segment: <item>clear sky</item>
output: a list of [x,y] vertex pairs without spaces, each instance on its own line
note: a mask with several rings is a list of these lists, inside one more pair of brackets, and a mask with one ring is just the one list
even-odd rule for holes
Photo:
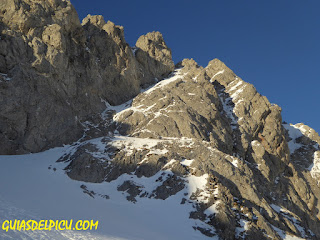
[[124,26],[126,40],[132,47],[140,35],[153,31],[161,31],[168,46],[172,49],[173,59],[176,63],[185,58],[193,58],[201,65],[205,67],[211,59],[218,58],[222,61],[244,80],[253,84],[261,94],[266,96],[271,103],[275,103],[282,107],[283,120],[292,123],[303,122],[320,132],[320,4],[320,0],[214,0],[200,1],[178,0],[138,1],[120,0],[116,1],[86,0],[71,0],[79,14],[81,21],[87,14],[98,15],[103,15],[106,21],[110,20],[116,24]]

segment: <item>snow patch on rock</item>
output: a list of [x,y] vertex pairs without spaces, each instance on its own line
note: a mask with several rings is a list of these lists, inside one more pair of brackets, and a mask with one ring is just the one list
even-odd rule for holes
[[288,132],[289,136],[291,139],[288,143],[289,149],[291,154],[295,152],[295,150],[296,150],[302,147],[302,144],[296,142],[296,139],[304,135],[303,134],[301,131],[301,128],[298,127],[296,123],[296,125],[290,124],[283,124],[284,128],[289,131]]
[[316,151],[315,153],[314,151],[313,159],[314,157],[313,163],[309,166],[308,170],[310,171],[311,176],[315,179],[317,179],[318,183],[319,186],[320,182],[320,151]]

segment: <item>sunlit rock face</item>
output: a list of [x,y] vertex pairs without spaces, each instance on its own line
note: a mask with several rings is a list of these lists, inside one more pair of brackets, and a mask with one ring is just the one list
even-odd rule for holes
[[[123,27],[105,21],[102,16],[88,16],[80,23],[77,14],[69,1],[6,0],[1,2],[0,23],[1,30],[0,51],[0,150],[2,154],[19,154],[39,151],[69,143],[61,152],[52,158],[57,166],[49,166],[50,170],[65,172],[69,181],[81,181],[81,191],[93,200],[103,197],[108,205],[115,198],[133,207],[147,202],[148,207],[161,203],[175,204],[183,208],[192,229],[203,238],[226,239],[320,239],[319,204],[320,160],[319,135],[311,128],[303,124],[287,124],[282,121],[281,108],[257,92],[254,86],[244,81],[218,59],[211,60],[206,67],[201,67],[192,59],[185,59],[174,66],[170,51],[160,32],[152,32],[140,37],[132,48],[125,41]],[[105,195],[98,186],[103,186],[110,191]]]
[[[191,59],[184,59],[169,77],[143,90],[133,99],[119,106],[108,106],[103,113],[105,128],[109,131],[107,135],[92,142],[89,137],[90,133],[59,160],[67,164],[66,171],[69,177],[76,180],[91,182],[106,182],[112,185],[115,181],[119,183],[116,191],[123,192],[128,202],[137,203],[145,198],[166,200],[179,197],[180,204],[190,205],[189,216],[194,222],[193,228],[205,236],[223,239],[249,239],[253,238],[266,239],[270,236],[276,239],[295,236],[299,239],[316,239],[318,232],[318,208],[319,154],[318,135],[310,128],[302,124],[293,126],[282,123],[281,110],[277,105],[270,104],[266,97],[259,94],[252,85],[245,82],[237,76],[219,60],[215,59],[204,69]],[[90,126],[87,131],[92,133]]]

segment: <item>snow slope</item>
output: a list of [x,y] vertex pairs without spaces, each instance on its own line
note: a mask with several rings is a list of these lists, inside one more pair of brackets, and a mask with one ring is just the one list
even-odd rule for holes
[[[210,239],[198,231],[193,230],[192,226],[204,226],[202,222],[188,218],[192,206],[187,204],[180,204],[183,194],[196,188],[197,179],[190,179],[190,186],[164,201],[146,198],[141,198],[135,203],[127,201],[125,193],[117,191],[117,187],[127,178],[137,178],[133,181],[149,186],[155,183],[153,177],[147,179],[129,175],[122,175],[116,180],[109,183],[94,184],[71,180],[63,170],[67,163],[56,163],[57,159],[65,153],[73,150],[71,146],[66,146],[62,148],[55,148],[41,153],[15,156],[0,156],[0,221],[14,219],[50,219],[57,220],[61,219],[86,220],[99,220],[99,225],[97,230],[91,232],[87,231],[33,232],[17,232],[0,230],[0,239],[34,239],[34,234],[38,234],[36,239],[56,239],[60,240],[71,239],[155,239]],[[101,194],[107,194],[111,199],[106,199],[97,195],[93,198],[87,194],[86,195],[80,187],[84,183],[88,189]],[[204,182],[203,176],[200,180],[200,186]]]

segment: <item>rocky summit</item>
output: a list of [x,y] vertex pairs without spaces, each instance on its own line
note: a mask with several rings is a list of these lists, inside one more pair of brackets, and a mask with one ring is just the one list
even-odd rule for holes
[[[185,59],[174,66],[170,50],[160,32],[152,32],[140,37],[133,48],[125,41],[123,27],[105,21],[102,16],[87,16],[81,23],[75,10],[68,0],[1,0],[0,8],[0,154],[13,155],[41,152],[68,144],[60,155],[56,154],[57,171],[65,172],[71,181],[81,181],[81,191],[92,198],[103,197],[107,206],[114,196],[110,192],[105,194],[86,186],[91,183],[102,184],[122,194],[128,204],[133,206],[146,200],[154,202],[178,199],[176,205],[186,205],[186,218],[192,222],[190,229],[206,239],[320,239],[320,137],[313,129],[301,123],[293,125],[283,122],[280,107],[270,103],[266,97],[259,94],[254,86],[244,81],[218,59],[211,60],[206,67],[199,66],[193,59]],[[141,235],[133,239],[145,239]]]

